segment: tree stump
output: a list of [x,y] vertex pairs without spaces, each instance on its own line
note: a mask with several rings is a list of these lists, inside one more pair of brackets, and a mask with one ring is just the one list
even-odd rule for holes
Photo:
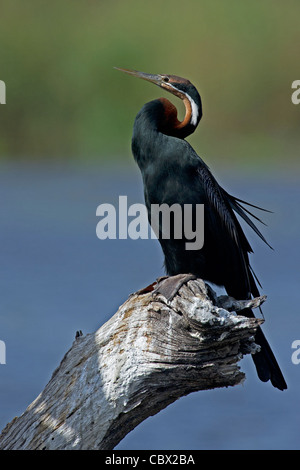
[[246,307],[258,307],[266,297],[245,301],[238,301],[226,296],[217,297],[213,290],[199,278],[185,284],[170,303],[161,295],[154,296],[150,293],[130,296],[111,319],[94,333],[85,335],[77,334],[74,343],[64,357],[45,388],[21,416],[16,418],[4,428],[0,437],[0,449],[29,450],[64,450],[113,449],[128,433],[149,416],[155,414],[182,396],[195,391],[236,385],[242,382],[245,376],[237,364],[244,354],[255,353],[258,347],[254,341],[255,330],[264,320],[240,316],[235,313]]

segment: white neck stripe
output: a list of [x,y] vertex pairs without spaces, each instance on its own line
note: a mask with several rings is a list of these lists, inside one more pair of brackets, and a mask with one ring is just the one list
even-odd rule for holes
[[187,97],[190,102],[192,110],[192,113],[190,123],[195,126],[197,125],[197,121],[199,113],[199,111],[198,107],[195,102],[187,93],[183,92],[181,93],[184,93],[186,97]]
[[186,97],[189,101],[191,105],[192,112],[190,122],[194,127],[195,125],[196,127],[199,114],[199,109],[196,103],[195,102],[188,94],[181,90],[179,90],[170,83],[168,83],[168,85],[175,89],[178,93],[178,91],[186,96]]

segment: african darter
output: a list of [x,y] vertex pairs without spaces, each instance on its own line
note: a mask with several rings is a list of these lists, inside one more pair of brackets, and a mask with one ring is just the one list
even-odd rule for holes
[[[172,75],[156,75],[124,69],[118,69],[124,72],[155,84],[183,100],[185,107],[185,116],[182,121],[178,121],[176,108],[167,98],[159,98],[145,104],[136,116],[133,132],[132,147],[134,158],[140,169],[143,180],[145,201],[150,219],[151,204],[178,204],[182,207],[186,204],[204,204],[204,246],[198,250],[186,250],[184,234],[181,240],[172,236],[168,239],[158,237],[164,254],[166,272],[169,277],[161,282],[156,290],[171,298],[183,282],[194,276],[224,287],[229,295],[240,300],[244,300],[259,296],[256,278],[249,262],[249,255],[252,251],[235,213],[242,217],[261,238],[266,241],[247,214],[252,215],[242,204],[249,204],[229,194],[220,186],[205,163],[197,154],[185,138],[194,132],[202,116],[202,105],[199,93],[189,80]],[[259,327],[254,340],[262,349],[252,356],[260,379],[265,382],[270,380],[274,387],[284,391],[287,386],[273,353],[262,331]],[[250,317],[254,316],[251,308],[241,310],[240,314]]]

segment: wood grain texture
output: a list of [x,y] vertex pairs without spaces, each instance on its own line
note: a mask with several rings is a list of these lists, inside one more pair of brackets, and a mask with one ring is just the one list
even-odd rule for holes
[[198,279],[189,282],[181,288],[178,295],[169,303],[160,295],[153,297],[151,293],[130,296],[111,319],[94,333],[77,337],[42,392],[20,417],[16,418],[4,428],[0,437],[0,449],[86,449],[113,449],[128,433],[149,416],[155,414],[179,398],[194,391],[237,385],[243,381],[244,375],[239,368],[238,363],[242,355],[255,352],[254,333],[263,320],[240,316],[235,313],[250,303],[252,308],[264,302],[264,297],[245,302],[237,301],[226,296],[218,297],[202,280]]

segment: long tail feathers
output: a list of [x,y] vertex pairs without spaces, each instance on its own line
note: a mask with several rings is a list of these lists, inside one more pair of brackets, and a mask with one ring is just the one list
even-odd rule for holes
[[269,344],[266,339],[261,329],[259,328],[255,336],[255,342],[261,347],[261,351],[257,352],[252,356],[257,372],[259,378],[264,382],[271,381],[272,385],[280,390],[284,390],[287,389],[287,385],[277,362]]
[[247,209],[241,205],[241,203],[255,208],[266,212],[272,212],[270,211],[262,208],[246,202],[239,199],[227,193],[226,194],[232,208],[238,215],[244,219],[244,220],[252,229],[263,241],[265,243],[272,249],[273,249],[262,234],[257,227],[248,216],[247,214],[248,214],[264,225],[266,225],[262,220],[252,213]]
[[[255,341],[261,348],[261,350],[252,356],[257,372],[259,378],[264,382],[271,381],[272,385],[280,390],[284,390],[287,389],[287,385],[272,350],[261,329],[259,327],[255,336]],[[266,212],[272,212],[232,196],[223,190],[225,193],[231,207],[254,231],[271,249],[273,249],[269,244],[248,215],[265,225],[265,223],[241,204],[244,204]],[[259,295],[255,280],[260,284],[250,265],[248,265],[248,276],[250,283],[250,289],[253,296],[255,297]],[[246,309],[239,312],[239,314],[252,317],[254,315],[251,309]],[[230,286],[227,290],[228,294],[236,298],[236,292],[230,292]],[[248,252],[253,251],[249,245]],[[240,295],[237,297],[241,298],[244,297]]]

